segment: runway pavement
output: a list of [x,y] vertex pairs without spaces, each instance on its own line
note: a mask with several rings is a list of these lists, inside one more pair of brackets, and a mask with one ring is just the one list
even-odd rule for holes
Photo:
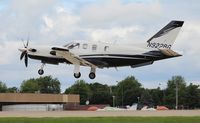
[[135,117],[137,116],[142,117],[163,116],[161,117],[170,116],[200,116],[200,110],[170,110],[168,111],[46,111],[31,111],[33,112],[28,111],[14,112],[8,111],[0,112],[0,117],[33,117],[37,118],[42,117],[121,117],[119,116],[126,117]]

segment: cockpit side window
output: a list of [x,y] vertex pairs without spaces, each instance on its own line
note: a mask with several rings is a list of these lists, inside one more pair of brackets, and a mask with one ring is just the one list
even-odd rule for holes
[[83,44],[83,49],[87,49],[88,48],[88,44]]
[[63,46],[66,47],[69,49],[72,49],[76,47],[79,48],[80,47],[80,43],[76,43],[73,42],[69,43]]
[[70,44],[72,45],[68,46],[68,49],[72,49],[76,47],[79,48],[80,44],[78,43],[73,43],[75,44]]

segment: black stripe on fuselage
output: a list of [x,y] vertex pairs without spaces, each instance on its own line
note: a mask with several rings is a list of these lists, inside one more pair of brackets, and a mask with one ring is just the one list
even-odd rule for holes
[[85,59],[86,58],[113,58],[128,59],[142,59],[153,60],[162,59],[167,56],[163,55],[160,51],[150,51],[145,53],[144,53],[140,55],[135,55],[119,54],[96,54],[84,55],[80,55],[80,57]]
[[[144,55],[131,55],[113,54],[99,54],[93,55],[95,54],[89,55],[81,55],[80,57],[100,67],[112,67],[123,66],[127,66],[134,65],[147,62],[150,61],[159,60],[162,58],[159,56],[153,56],[153,54],[148,54],[148,53]],[[64,58],[47,57],[43,56],[29,55],[29,58],[40,60],[44,63],[54,64],[63,63],[65,63],[64,62],[69,64],[71,63]]]

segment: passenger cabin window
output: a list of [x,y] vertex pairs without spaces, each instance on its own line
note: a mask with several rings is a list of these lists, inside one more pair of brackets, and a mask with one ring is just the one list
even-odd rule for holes
[[97,49],[97,45],[92,45],[92,51],[96,51]]
[[83,49],[87,49],[88,48],[88,44],[83,44]]
[[109,47],[110,46],[105,46],[104,49],[104,51],[108,51]]

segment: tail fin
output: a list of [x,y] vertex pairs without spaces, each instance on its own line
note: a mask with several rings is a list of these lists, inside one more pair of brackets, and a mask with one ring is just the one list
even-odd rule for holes
[[172,21],[169,23],[157,33],[147,41],[148,45],[147,43],[147,47],[152,48],[156,48],[158,49],[163,48],[170,49],[172,46],[182,26],[184,22],[185,21]]

